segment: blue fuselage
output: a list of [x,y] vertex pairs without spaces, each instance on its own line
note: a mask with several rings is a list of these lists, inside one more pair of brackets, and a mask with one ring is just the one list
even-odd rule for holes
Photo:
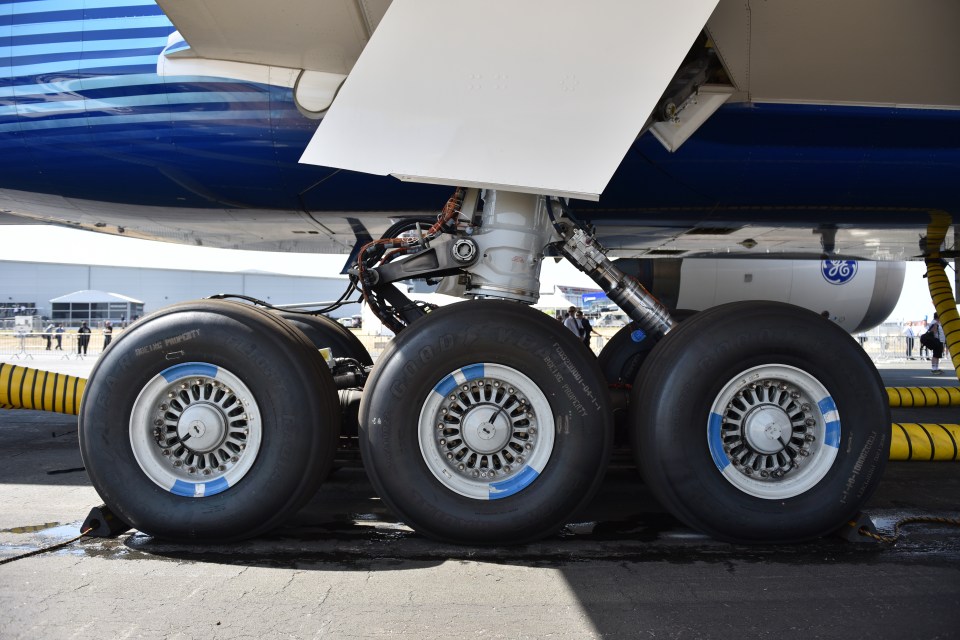
[[[248,208],[288,211],[436,210],[450,190],[297,163],[318,123],[297,112],[289,89],[212,77],[166,77],[157,75],[157,60],[174,28],[152,0],[88,0],[80,10],[69,0],[0,1],[0,188],[90,200],[165,207]],[[807,211],[807,218],[854,220],[874,208],[884,208],[887,222],[897,222],[896,209],[960,211],[960,196],[955,185],[960,165],[960,111],[831,106],[739,104],[724,106],[677,153],[667,153],[651,135],[644,135],[634,144],[599,203],[581,203],[580,210],[597,219],[700,220],[704,210],[741,220],[768,217],[786,209]]]

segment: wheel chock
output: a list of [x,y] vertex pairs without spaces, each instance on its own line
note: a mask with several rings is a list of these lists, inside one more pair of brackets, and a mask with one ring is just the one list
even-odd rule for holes
[[89,530],[86,535],[93,537],[101,537],[105,538],[116,537],[132,528],[127,524],[118,518],[106,505],[101,505],[92,509],[81,526],[81,531],[85,531]]
[[875,543],[879,541],[869,534],[877,535],[877,529],[869,516],[859,511],[853,518],[844,524],[841,528],[834,532],[834,535],[843,539],[849,542],[862,543]]

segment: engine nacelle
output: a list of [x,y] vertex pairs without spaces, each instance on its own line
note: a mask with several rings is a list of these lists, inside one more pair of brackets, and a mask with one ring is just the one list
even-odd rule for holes
[[620,269],[637,277],[651,293],[671,309],[701,310],[729,302],[748,300],[782,301],[818,312],[828,311],[831,318],[850,333],[861,333],[882,323],[895,308],[901,294],[906,269],[904,262],[876,262],[849,260],[735,259],[717,258],[659,259],[623,259],[615,262]]

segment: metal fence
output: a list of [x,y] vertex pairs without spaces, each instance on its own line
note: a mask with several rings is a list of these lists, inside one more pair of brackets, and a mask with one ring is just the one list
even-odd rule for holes
[[63,359],[98,357],[104,348],[104,335],[98,331],[88,334],[89,340],[85,349],[80,349],[80,335],[75,332],[54,333],[48,334],[44,333],[28,332],[5,331],[0,333],[0,356],[7,360],[30,360],[42,354],[46,357],[53,355],[59,355]]
[[[928,359],[931,355],[928,349],[922,347],[918,338],[909,339],[905,336],[891,335],[863,335],[854,336],[874,362],[889,362]],[[944,350],[944,357],[949,359],[949,354]],[[907,343],[912,339],[912,344]]]

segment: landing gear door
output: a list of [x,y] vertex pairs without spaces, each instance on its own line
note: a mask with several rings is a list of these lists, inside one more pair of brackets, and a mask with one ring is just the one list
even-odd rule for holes
[[597,199],[716,6],[718,0],[679,0],[672,2],[605,0],[490,0],[483,2],[440,0],[394,0],[348,77],[300,161],[400,178],[404,180],[464,186],[484,186],[531,193]]

